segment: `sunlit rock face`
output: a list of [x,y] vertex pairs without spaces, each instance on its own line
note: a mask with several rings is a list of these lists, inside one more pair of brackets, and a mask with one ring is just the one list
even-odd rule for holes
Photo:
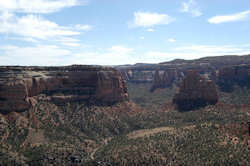
[[209,105],[213,105],[217,103],[218,99],[218,95],[217,93],[215,84],[210,80],[206,78],[201,76],[198,71],[189,71],[187,75],[182,82],[180,86],[179,92],[176,93],[173,99],[173,103],[177,105],[177,108],[181,111],[188,111],[192,110]]
[[120,72],[112,68],[96,66],[87,66],[73,65],[75,66],[61,67],[0,67],[0,113],[6,113],[14,111],[24,111],[30,108],[32,104],[32,97],[42,94],[46,94],[48,100],[52,101],[56,104],[61,105],[70,102],[85,102],[100,105],[113,104],[117,102],[128,100],[127,88],[125,82],[122,78]]

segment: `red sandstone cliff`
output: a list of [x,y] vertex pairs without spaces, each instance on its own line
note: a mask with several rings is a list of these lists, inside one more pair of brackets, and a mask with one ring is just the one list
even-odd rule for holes
[[227,90],[222,87],[229,87],[226,89],[230,89],[232,85],[246,86],[250,87],[249,83],[250,81],[248,73],[249,73],[249,68],[242,66],[249,66],[250,62],[250,55],[243,56],[226,56],[210,57],[193,60],[183,60],[179,59],[168,62],[156,64],[143,64],[127,65],[117,66],[116,68],[121,71],[122,75],[124,79],[131,83],[152,83],[152,91],[158,88],[165,88],[173,85],[174,84],[178,85],[186,74],[188,70],[195,70],[200,71],[200,74],[205,76],[220,86],[223,91]]
[[182,82],[178,93],[174,96],[173,103],[175,103],[180,111],[186,111],[194,109],[208,105],[216,104],[218,100],[218,95],[217,93],[215,84],[210,80],[206,79],[206,78],[201,76],[198,71],[189,71],[187,75]]
[[95,66],[71,66],[67,67],[0,67],[0,112],[5,113],[15,111],[21,111],[29,109],[31,106],[32,97],[42,94],[46,94],[48,98],[57,104],[63,104],[66,102],[85,101],[94,104],[111,104],[123,101],[128,100],[127,88],[125,83],[120,74],[120,72],[112,68]]

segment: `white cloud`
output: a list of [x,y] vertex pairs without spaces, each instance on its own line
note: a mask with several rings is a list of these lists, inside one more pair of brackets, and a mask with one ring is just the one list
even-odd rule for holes
[[137,60],[135,57],[134,59],[132,55],[126,55],[116,54],[112,52],[80,52],[82,53],[74,54],[67,60],[67,65],[74,64],[80,64],[99,65],[118,65],[129,64],[133,64],[137,62]]
[[87,1],[82,1],[81,3],[77,0],[1,0],[0,3],[0,11],[21,12],[19,13],[49,13],[56,12],[63,9],[63,8],[75,6],[80,5],[86,5],[87,3]]
[[220,46],[212,45],[190,45],[192,46],[187,46],[175,48],[175,52],[176,51],[184,52],[191,53],[197,54],[195,53],[201,54],[201,56],[210,56],[227,55],[241,55],[248,54],[250,51],[248,45],[224,45]]
[[215,16],[209,19],[208,22],[212,24],[217,24],[229,22],[233,22],[246,20],[246,19],[250,18],[250,10],[246,11],[233,14],[227,15]]
[[[78,0],[0,0],[0,33],[8,35],[8,34],[15,35],[16,40],[21,40],[34,43],[40,41],[37,39],[44,40],[54,40],[61,38],[74,36],[79,35],[84,31],[90,31],[93,27],[90,25],[83,25],[79,24],[71,26],[61,26],[54,22],[46,19],[38,14],[43,14],[55,12],[59,11],[64,8],[69,7],[80,5],[86,5],[88,0],[81,0],[81,2]],[[65,42],[62,44],[70,46],[76,46],[80,44],[74,42]],[[20,16],[15,13],[25,13]]]
[[111,65],[131,64],[138,63],[158,63],[171,60],[178,59],[195,59],[203,57],[213,56],[230,55],[245,55],[250,53],[249,45],[245,45],[237,46],[239,45],[227,46],[222,46],[200,45],[194,45],[188,46],[178,47],[174,49],[167,52],[161,51],[148,51],[143,53],[139,53],[135,50],[130,48],[131,51],[124,51],[124,53],[119,53],[121,49],[115,46],[110,49],[106,52],[85,52],[73,55],[68,61],[69,64],[88,64]]
[[0,47],[0,48],[3,52],[0,57],[0,65],[43,65],[41,66],[48,65],[63,65],[64,61],[63,57],[72,54],[70,50],[63,49],[57,46],[51,45],[40,45],[32,47],[22,47],[7,45],[9,46],[4,46]]
[[80,41],[81,40],[69,37],[62,37],[60,38],[55,40],[55,41],[60,43],[61,44],[65,46],[74,47],[80,47],[81,46]]
[[79,43],[75,43],[71,42],[73,43],[69,42],[62,42],[61,44],[65,46],[74,47],[78,47],[82,45]]
[[146,38],[143,36],[141,36],[140,39],[143,40]]
[[24,41],[34,43],[39,43],[39,41],[31,37],[8,37],[5,39],[12,40],[18,41],[16,40],[20,41]]
[[247,44],[245,45],[224,45],[220,46],[206,45],[196,45],[186,46],[174,48],[174,49],[167,52],[161,51],[150,51],[145,53],[144,55],[143,62],[146,63],[156,63],[173,60],[176,59],[184,59],[188,60],[201,58],[204,57],[214,56],[231,55],[246,55],[250,53],[249,45]]
[[151,28],[147,29],[148,32],[154,32],[155,30]]
[[76,26],[75,24],[75,29],[82,31],[89,31],[93,29],[94,28],[90,25],[83,25],[77,24]]
[[87,25],[79,25],[75,27],[69,27],[61,26],[40,16],[32,15],[27,15],[22,17],[18,17],[14,15],[9,14],[8,12],[4,12],[3,14],[2,12],[2,18],[0,14],[0,33],[9,34],[9,33],[21,36],[40,39],[47,39],[53,37],[53,38],[58,37],[64,37],[71,36],[80,35],[82,30],[90,30],[91,26]]
[[201,16],[203,14],[199,8],[195,0],[187,0],[186,2],[182,2],[182,7],[181,12],[186,13],[190,13],[192,16],[197,17]]
[[176,39],[172,38],[170,38],[169,37],[168,42],[172,43],[176,42]]
[[129,54],[134,50],[132,48],[128,48],[120,45],[115,45],[117,46],[113,46],[107,50],[111,51],[110,52],[122,55]]
[[80,42],[80,40],[78,39],[67,37],[62,37],[62,38],[55,40],[61,42],[66,42],[73,43]]
[[57,46],[51,45],[39,45],[31,47],[21,47],[10,45],[0,46],[0,65],[58,65],[85,64],[111,65],[132,64],[141,62],[142,63],[157,63],[171,60],[176,59],[194,59],[203,57],[225,55],[245,55],[250,53],[249,44],[244,45],[224,45],[220,46],[206,45],[194,45],[178,47],[175,48],[166,52],[162,51],[154,51],[138,52],[132,48],[130,48],[120,45],[112,46],[111,48],[98,50],[99,49],[94,48],[93,51],[88,51],[68,50]]
[[27,42],[38,43],[39,41],[35,39],[30,37],[25,37],[27,38],[21,38],[19,39],[23,40]]
[[153,13],[145,12],[136,12],[135,11],[134,16],[133,26],[138,27],[152,27],[156,25],[168,24],[174,21],[175,19],[166,14]]
[[72,55],[67,61],[68,65],[73,64],[89,64],[94,65],[92,64],[103,65],[116,65],[127,64],[131,64],[135,63],[137,58],[134,55],[134,49],[130,48],[120,45],[115,45],[110,48],[106,49],[103,50],[105,51],[94,51],[77,53]]
[[4,46],[0,46],[0,50],[7,50],[18,49],[19,47],[12,45],[2,45]]

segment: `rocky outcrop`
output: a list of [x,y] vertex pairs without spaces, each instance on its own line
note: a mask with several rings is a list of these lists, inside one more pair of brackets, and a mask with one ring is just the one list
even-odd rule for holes
[[239,66],[235,66],[223,68],[219,70],[218,83],[219,86],[222,91],[226,91],[228,92],[232,91],[234,86],[237,85],[243,87],[245,86],[246,87],[250,88],[250,65],[237,65]]
[[29,109],[32,103],[32,98],[40,94],[46,94],[48,99],[59,105],[69,102],[84,101],[94,104],[114,104],[112,103],[123,101],[128,99],[127,87],[120,74],[120,72],[112,68],[96,66],[85,66],[73,65],[75,66],[61,67],[0,67],[0,112],[5,113],[16,111],[21,111]]
[[[219,70],[222,70],[224,68],[230,68],[233,66],[239,66],[243,64],[250,65],[250,55],[246,55],[244,56],[225,56],[209,57],[193,60],[185,60],[179,59],[168,62],[161,63],[157,64],[140,64],[130,65],[116,66],[117,69],[121,71],[123,78],[130,83],[148,83],[152,84],[152,91],[158,88],[165,88],[171,86],[175,84],[178,86],[181,81],[189,70],[195,70],[200,71],[200,74],[203,75],[216,83],[227,84],[223,79],[225,80],[223,74],[219,76]],[[224,73],[224,71],[221,72]]]
[[154,79],[155,71],[156,70],[136,70],[138,69],[133,70],[127,69],[129,70],[120,70],[121,73],[124,80],[129,81],[129,82],[138,84],[143,83],[152,83]]
[[173,103],[177,105],[177,108],[181,111],[187,111],[199,108],[199,107],[203,107],[207,105],[211,105],[216,104],[218,100],[218,96],[215,85],[212,81],[207,79],[208,78],[203,77],[196,71],[189,71],[187,75],[182,82],[178,94],[177,92],[173,99]]
[[151,91],[155,91],[153,90],[160,88],[165,88],[173,86],[174,83],[177,82],[182,79],[184,75],[183,73],[178,71],[175,69],[170,69],[165,71],[163,70],[158,70],[155,72],[153,84],[151,90]]

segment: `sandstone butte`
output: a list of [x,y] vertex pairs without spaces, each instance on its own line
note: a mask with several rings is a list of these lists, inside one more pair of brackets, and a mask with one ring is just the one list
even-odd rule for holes
[[209,105],[213,105],[217,103],[218,99],[218,96],[215,84],[210,80],[206,78],[201,76],[198,71],[189,71],[188,73],[182,82],[179,90],[175,95],[173,99],[173,103],[177,105],[177,108],[181,111],[187,111],[195,109]]
[[128,100],[128,94],[126,85],[120,74],[120,72],[110,67],[91,66],[83,65],[72,65],[74,66],[60,67],[30,67],[8,66],[0,67],[0,113],[4,113],[24,111],[28,109],[32,106],[35,97],[44,94],[48,100],[53,102],[58,105],[67,103],[68,102],[86,102],[91,104],[104,105],[108,105]]

